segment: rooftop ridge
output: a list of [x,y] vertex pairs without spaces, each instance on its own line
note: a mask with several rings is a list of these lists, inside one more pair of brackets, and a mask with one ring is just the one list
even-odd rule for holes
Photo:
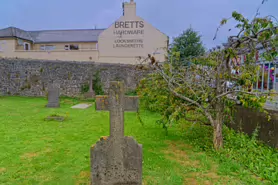
[[90,28],[86,29],[57,29],[49,30],[51,29],[47,30],[26,30],[26,32],[36,32],[51,31],[80,31],[91,30],[89,31],[94,30],[105,30],[108,28],[101,28],[93,29],[95,28],[89,29]]

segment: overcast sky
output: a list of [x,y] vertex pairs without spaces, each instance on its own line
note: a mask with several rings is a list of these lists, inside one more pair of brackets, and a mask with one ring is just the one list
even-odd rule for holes
[[[109,26],[122,15],[122,4],[123,0],[0,0],[0,29],[11,26],[17,27],[26,30],[70,29],[74,29],[95,28],[106,28]],[[231,24],[226,26],[221,29],[216,40],[213,41],[214,34],[221,20],[231,16],[232,11],[238,11],[249,18],[253,17],[262,0],[135,0],[137,3],[137,14],[151,24],[167,35],[171,38],[177,36],[184,30],[191,26],[202,35],[203,42],[208,49],[226,41],[227,37],[234,32],[230,32],[226,31],[231,27]],[[278,18],[278,0],[269,0],[266,4],[261,7],[261,16],[269,15],[273,15]]]

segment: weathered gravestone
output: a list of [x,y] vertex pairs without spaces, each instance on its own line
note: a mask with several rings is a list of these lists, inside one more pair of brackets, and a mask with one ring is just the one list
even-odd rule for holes
[[[137,143],[132,137],[124,137],[124,115],[125,105],[124,100],[125,100],[123,82],[111,82],[110,85],[108,101],[108,109],[110,112],[110,135],[108,138],[102,137],[95,145],[91,147],[91,171],[92,185],[142,185],[142,145]],[[138,109],[134,109],[135,112]]]
[[[133,111],[137,112],[139,108],[139,97],[137,96],[125,96],[124,99],[124,111],[129,111],[133,112]],[[96,96],[95,102],[96,110],[100,111],[103,110],[109,110],[109,100],[107,95],[103,95],[101,96]]]
[[95,98],[95,93],[93,89],[93,85],[92,76],[90,76],[89,91],[89,92],[84,93],[84,97],[87,99],[90,98]]
[[47,103],[46,107],[51,108],[59,108],[60,106],[59,98],[60,94],[59,88],[54,86],[50,86],[48,89],[48,105]]

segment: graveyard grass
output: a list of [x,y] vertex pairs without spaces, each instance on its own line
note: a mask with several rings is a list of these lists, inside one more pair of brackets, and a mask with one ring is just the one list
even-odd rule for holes
[[[11,185],[17,184],[20,185],[39,184],[56,185],[84,185],[90,183],[90,164],[89,153],[91,145],[95,144],[102,136],[109,136],[109,112],[96,112],[94,106],[84,110],[71,109],[70,107],[80,102],[79,100],[63,98],[61,100],[61,108],[57,109],[49,109],[44,107],[47,103],[47,99],[41,98],[5,97],[0,97],[0,184]],[[134,137],[138,143],[143,144],[143,179],[144,185],[160,185],[165,184],[169,185],[214,184],[260,184],[264,183],[260,179],[238,164],[231,161],[221,159],[201,152],[188,142],[188,140],[183,138],[181,129],[175,128],[170,128],[167,136],[161,127],[154,122],[159,119],[160,115],[141,110],[141,118],[145,125],[142,125],[138,119],[136,113],[125,112],[125,135]],[[63,116],[66,118],[64,122],[54,121],[45,121],[44,119],[50,115],[57,116]]]

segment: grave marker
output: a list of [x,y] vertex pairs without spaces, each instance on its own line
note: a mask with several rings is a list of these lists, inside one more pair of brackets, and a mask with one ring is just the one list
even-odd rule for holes
[[95,98],[95,93],[93,89],[93,81],[92,76],[90,76],[89,91],[89,92],[84,93],[84,96],[86,99],[91,98]]
[[60,95],[59,88],[58,88],[54,86],[50,86],[48,89],[48,105],[47,103],[46,107],[51,108],[58,108],[60,107],[59,98]]
[[86,109],[92,106],[92,104],[81,103],[83,104],[78,104],[74,106],[70,107],[73,109]]
[[106,138],[107,137],[102,137],[95,145],[91,147],[91,171],[92,185],[142,185],[142,145],[137,143],[132,137],[124,137],[124,116],[125,106],[124,87],[122,82],[111,82],[110,85],[108,100],[108,104],[107,105],[110,112],[110,136]]
[[[139,97],[137,96],[124,96],[124,111],[137,112],[139,108]],[[108,96],[106,95],[99,96],[99,95],[95,97],[96,99],[95,106],[97,111],[109,111],[109,107]]]

